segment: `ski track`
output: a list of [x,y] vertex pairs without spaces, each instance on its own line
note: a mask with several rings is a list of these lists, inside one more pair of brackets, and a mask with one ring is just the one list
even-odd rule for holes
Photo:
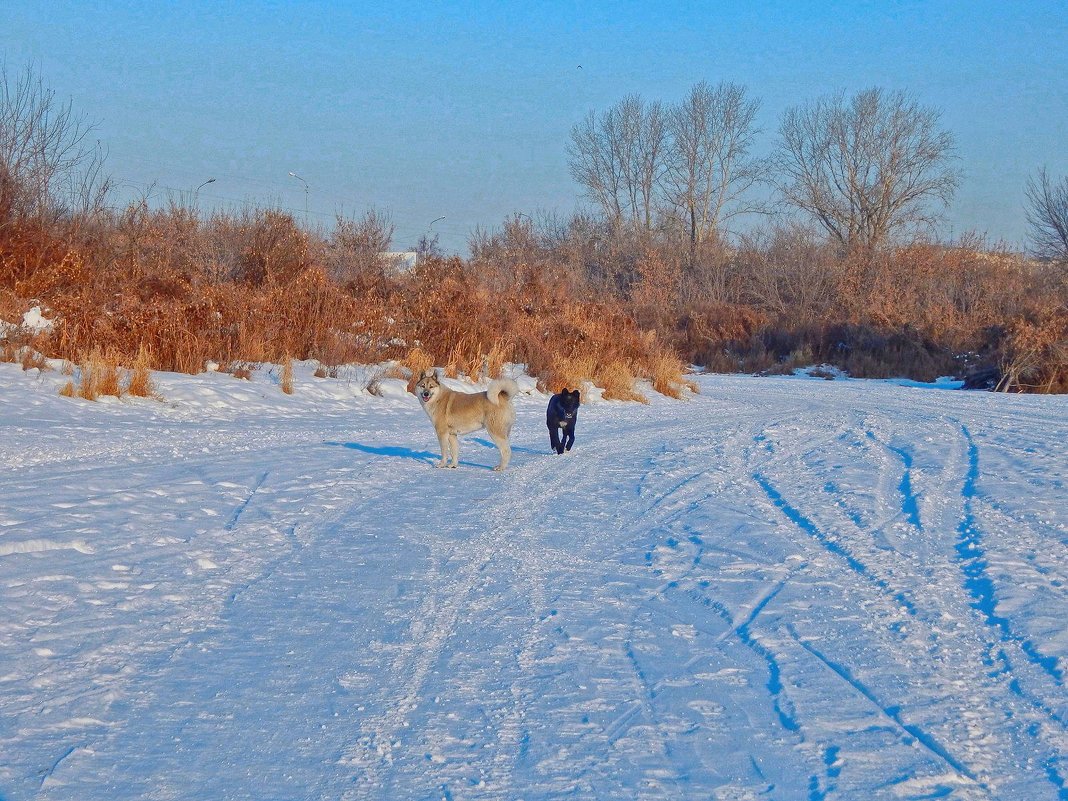
[[11,440],[0,487],[0,589],[10,613],[0,632],[0,799],[109,798],[551,799],[559,798],[1068,799],[1068,702],[1064,690],[1068,593],[1063,401],[781,379],[701,377],[702,394],[687,401],[584,407],[573,454],[549,456],[542,421],[545,399],[520,397],[511,469],[493,474],[495,450],[480,436],[466,438],[459,470],[431,469],[432,430],[412,399],[353,401],[353,413],[255,415],[255,422],[152,411],[159,435],[145,442],[139,410],[120,407],[77,421],[58,400],[40,420],[85,440],[68,453],[39,426],[22,423]]

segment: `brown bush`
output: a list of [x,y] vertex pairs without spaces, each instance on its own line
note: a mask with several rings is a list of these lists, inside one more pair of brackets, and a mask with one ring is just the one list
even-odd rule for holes
[[151,375],[151,355],[147,348],[142,347],[133,363],[126,390],[127,394],[137,397],[156,397],[156,390]]
[[200,372],[208,360],[229,366],[234,375],[247,375],[251,365],[315,358],[328,376],[340,364],[400,360],[414,375],[433,364],[474,379],[500,376],[506,361],[522,362],[547,390],[593,382],[615,397],[633,395],[635,379],[650,380],[657,391],[677,396],[688,386],[682,365],[693,363],[717,370],[782,371],[826,361],[857,375],[902,375],[919,378],[951,373],[965,363],[1002,364],[1014,388],[1046,392],[1061,386],[1056,326],[1046,309],[1068,302],[1067,284],[1006,250],[973,237],[952,245],[917,243],[845,259],[805,229],[787,227],[749,236],[733,249],[718,241],[697,248],[665,236],[611,230],[588,218],[510,220],[504,233],[478,237],[474,260],[426,259],[410,274],[392,274],[373,258],[389,227],[380,217],[348,222],[330,237],[301,228],[290,214],[271,209],[216,214],[207,219],[178,204],[154,211],[142,203],[95,221],[0,224],[0,317],[15,322],[33,300],[47,305],[56,327],[25,342],[44,355],[81,363],[93,348],[104,348],[118,364],[148,359],[144,369]]
[[283,393],[288,394],[293,394],[294,390],[293,379],[293,368],[292,359],[287,355],[284,359],[281,365],[280,380],[280,388]]
[[1060,393],[1068,392],[1068,312],[1063,307],[1047,310],[1036,318],[1017,321],[1010,329],[1001,350],[999,365],[1001,376],[997,386],[1001,391]]
[[29,347],[24,347],[19,360],[24,371],[33,369],[37,369],[43,372],[49,369],[46,358],[41,354]]
[[76,396],[86,400],[95,401],[102,395],[121,397],[122,393],[120,366],[113,355],[99,348],[95,348],[78,359],[78,383],[70,382],[61,389],[60,394],[66,396]]

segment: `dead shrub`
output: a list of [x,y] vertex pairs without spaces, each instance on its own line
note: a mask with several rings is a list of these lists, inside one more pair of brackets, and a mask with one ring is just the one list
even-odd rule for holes
[[286,394],[293,394],[294,390],[293,377],[293,368],[292,359],[287,356],[283,361],[281,366],[280,381],[280,387],[282,392]]
[[72,390],[77,396],[86,400],[94,401],[103,395],[121,397],[122,391],[119,366],[115,358],[99,348],[95,348],[83,356],[79,361],[79,373],[76,387],[72,384]]
[[388,376],[389,372],[389,368],[377,367],[369,369],[365,375],[363,383],[363,389],[367,394],[378,397],[383,396],[382,380]]
[[1061,308],[1049,310],[1033,319],[1017,321],[1011,328],[1002,347],[999,362],[1001,377],[996,388],[1001,391],[1012,392],[1068,392],[1068,311]]
[[648,403],[648,399],[634,389],[636,377],[629,363],[621,359],[616,359],[598,366],[595,376],[595,383],[604,390],[603,398],[607,399],[629,401],[636,401],[642,403]]
[[151,375],[151,354],[147,347],[142,347],[132,366],[126,390],[127,394],[136,397],[156,397],[156,390]]
[[683,397],[685,389],[696,394],[699,390],[697,384],[692,380],[685,378],[686,369],[681,360],[672,354],[665,353],[653,359],[650,377],[654,390],[663,395],[677,399]]
[[37,369],[43,372],[49,370],[46,358],[41,354],[28,347],[24,347],[19,360],[24,371],[33,369]]
[[484,359],[484,368],[486,376],[490,379],[499,379],[502,375],[505,362],[510,358],[511,348],[504,343],[503,339],[498,339],[493,344]]
[[558,358],[554,360],[551,367],[545,374],[540,384],[542,390],[555,394],[566,389],[580,389],[580,394],[585,397],[584,387],[587,383],[596,384],[595,376],[598,370],[598,362],[594,356],[588,354],[571,358]]
[[251,380],[254,370],[258,369],[258,365],[248,362],[233,362],[219,368],[219,372],[227,373],[238,379],[247,380]]
[[426,258],[410,274],[384,270],[376,255],[388,245],[391,224],[378,214],[339,222],[332,234],[303,226],[277,208],[215,213],[208,218],[175,204],[158,210],[137,202],[121,212],[89,219],[7,220],[0,227],[0,318],[14,321],[33,302],[48,308],[55,328],[11,345],[0,340],[0,358],[20,360],[24,344],[46,357],[81,362],[93,348],[104,348],[117,363],[133,364],[144,347],[152,353],[148,369],[198,373],[208,361],[224,365],[233,375],[250,379],[253,365],[315,359],[317,377],[336,376],[337,364],[401,362],[411,379],[435,364],[476,380],[501,376],[506,360],[520,363],[549,390],[595,383],[611,397],[633,397],[635,378],[649,380],[657,392],[685,395],[684,363],[721,371],[782,371],[823,361],[855,375],[930,378],[958,370],[960,353],[975,353],[968,366],[1002,367],[1008,386],[1030,391],[1055,391],[1064,384],[1056,328],[1047,311],[1068,303],[1068,282],[999,245],[968,236],[953,244],[916,242],[846,257],[804,227],[780,226],[738,240],[692,247],[669,226],[652,233],[616,229],[584,214],[565,219],[513,217],[502,232],[474,236],[471,260]]

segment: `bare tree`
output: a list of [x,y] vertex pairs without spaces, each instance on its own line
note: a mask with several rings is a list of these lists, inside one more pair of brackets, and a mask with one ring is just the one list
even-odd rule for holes
[[613,135],[614,117],[609,113],[597,114],[591,110],[582,121],[572,128],[568,150],[570,172],[573,178],[585,188],[588,198],[600,208],[606,219],[617,225],[623,219],[623,207],[621,194],[622,180],[622,165],[616,157],[616,149],[611,146]]
[[1045,168],[1041,168],[1037,179],[1029,178],[1025,192],[1027,203],[1027,219],[1031,227],[1032,251],[1036,256],[1068,264],[1068,177],[1062,178],[1059,183],[1051,180]]
[[952,197],[959,177],[952,165],[953,136],[938,128],[939,112],[919,105],[906,94],[873,88],[859,92],[847,101],[842,93],[785,111],[780,124],[781,141],[776,160],[785,201],[814,218],[843,249],[874,249],[901,229],[935,223],[939,213],[930,207],[945,207]]
[[102,173],[104,154],[98,143],[90,141],[91,125],[73,111],[71,102],[58,102],[54,91],[46,87],[30,66],[15,77],[9,76],[6,66],[0,64],[0,207],[21,216],[53,218],[65,214],[94,211],[101,206],[109,187],[109,181]]
[[686,218],[691,246],[695,246],[711,236],[715,236],[725,219],[760,208],[756,202],[743,202],[742,197],[767,174],[767,164],[750,156],[754,137],[759,132],[754,123],[760,102],[746,99],[744,87],[731,83],[720,83],[714,87],[700,81],[683,101],[669,110],[668,117],[671,140],[671,156],[668,180],[671,202]]
[[607,219],[615,226],[627,222],[648,230],[652,228],[666,166],[668,135],[667,117],[660,102],[646,104],[638,95],[630,95],[600,115],[590,112],[584,120],[573,128],[568,149],[571,174],[586,190],[588,197],[599,206]]
[[351,280],[359,276],[369,274],[382,275],[384,270],[383,253],[388,251],[396,229],[389,215],[372,208],[359,218],[348,218],[338,214],[333,234],[330,241],[331,266],[334,277],[342,281]]

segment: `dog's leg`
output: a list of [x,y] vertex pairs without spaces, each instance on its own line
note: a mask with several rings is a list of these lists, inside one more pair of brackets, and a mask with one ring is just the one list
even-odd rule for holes
[[559,427],[553,424],[549,429],[550,442],[551,450],[558,454],[563,454],[563,446],[561,443],[559,435]]
[[500,464],[493,469],[496,471],[502,471],[506,469],[510,460],[511,450],[507,436],[500,436],[492,432],[489,432],[491,439],[498,448],[500,452]]
[[449,439],[449,444],[451,451],[452,461],[451,468],[458,468],[459,458],[459,454],[458,435],[454,432],[450,432]]
[[441,459],[435,466],[440,468],[444,468],[448,466],[449,448],[449,435],[447,431],[438,432],[439,443],[441,451]]
[[574,425],[570,425],[564,429],[564,439],[563,450],[569,452],[575,441]]

